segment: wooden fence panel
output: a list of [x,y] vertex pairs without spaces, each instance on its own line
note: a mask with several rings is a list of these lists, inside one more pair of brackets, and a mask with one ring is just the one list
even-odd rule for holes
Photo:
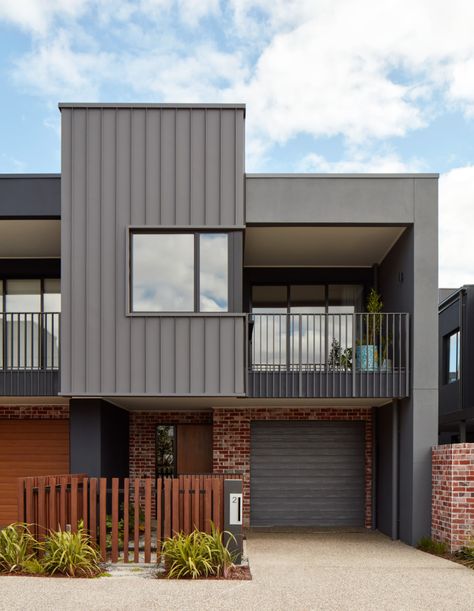
[[152,480],[148,478],[145,481],[145,529],[144,536],[145,534],[144,549],[144,559],[145,563],[151,562],[151,519],[152,515],[151,492],[151,488]]
[[89,532],[93,542],[96,543],[97,541],[97,478],[90,478],[89,499]]
[[101,555],[104,561],[106,558],[106,538],[107,534],[106,527],[106,508],[107,482],[106,478],[100,478],[99,481],[100,490],[99,505],[99,539]]
[[112,478],[112,518],[111,541],[111,561],[115,564],[118,560],[118,526],[119,516],[118,518],[119,510],[119,482],[118,478]]
[[140,512],[140,479],[135,478],[134,485],[134,561],[136,564],[139,560],[139,530],[140,522],[139,524]]
[[124,563],[128,563],[129,557],[129,507],[130,497],[129,478],[124,478],[124,511],[123,515],[124,525],[124,535],[123,539],[124,555],[123,557]]
[[[68,524],[76,531],[78,523],[82,519],[94,543],[98,544],[102,558],[117,562],[121,557],[125,563],[130,560],[129,548],[131,532],[133,531],[133,562],[151,562],[153,547],[156,543],[156,557],[159,561],[162,541],[178,532],[190,533],[195,527],[210,533],[211,519],[221,531],[224,525],[223,507],[223,492],[225,475],[185,475],[175,478],[170,477],[151,479],[88,478],[84,475],[57,476],[24,478],[18,481],[18,519],[32,524],[32,532],[41,538],[47,530],[65,529]],[[123,541],[119,538],[119,524],[122,519],[124,524]],[[110,533],[107,524],[108,516],[111,521]],[[153,506],[153,498],[156,502],[156,513]]]

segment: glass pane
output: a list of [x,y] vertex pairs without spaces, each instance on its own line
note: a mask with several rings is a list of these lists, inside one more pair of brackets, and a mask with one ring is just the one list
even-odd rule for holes
[[210,234],[204,233],[200,235],[200,311],[207,312],[228,310],[228,238],[227,234]]
[[459,330],[449,336],[449,341],[448,348],[449,352],[448,365],[448,383],[456,382],[459,378],[459,371],[460,349],[460,335]]
[[328,289],[329,313],[350,313],[363,311],[363,285],[344,285],[329,285]]
[[0,280],[0,312],[3,312],[3,280]]
[[287,286],[269,285],[257,285],[252,287],[252,311],[273,312],[287,312]]
[[292,313],[325,313],[325,286],[317,285],[292,285],[290,288],[290,308]]
[[6,312],[41,312],[41,284],[40,280],[6,280]]
[[258,286],[252,286],[252,311],[253,315],[251,323],[251,354],[252,366],[254,370],[282,370],[287,368],[287,286],[270,285]]
[[172,425],[159,425],[156,430],[156,477],[167,476],[171,476],[175,475],[175,427]]
[[194,311],[194,234],[132,234],[132,310],[138,312]]
[[43,307],[43,312],[61,312],[61,302],[60,279],[45,279],[44,282]]

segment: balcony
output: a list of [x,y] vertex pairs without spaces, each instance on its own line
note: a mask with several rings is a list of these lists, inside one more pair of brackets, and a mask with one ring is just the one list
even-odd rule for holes
[[59,393],[60,333],[60,313],[27,313],[0,313],[0,395],[9,396],[53,396]]
[[259,398],[403,398],[409,395],[410,348],[409,339],[409,313],[301,314],[258,313],[249,315],[248,396]]

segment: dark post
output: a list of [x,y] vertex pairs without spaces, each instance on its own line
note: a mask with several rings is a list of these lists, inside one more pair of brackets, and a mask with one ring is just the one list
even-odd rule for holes
[[227,534],[224,535],[224,541],[228,546],[230,550],[234,555],[234,560],[235,564],[241,564],[243,545],[242,520],[243,510],[242,480],[224,480],[224,532],[233,534],[234,539]]

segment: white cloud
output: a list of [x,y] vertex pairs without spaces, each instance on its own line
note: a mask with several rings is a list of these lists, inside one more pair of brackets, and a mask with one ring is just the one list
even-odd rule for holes
[[474,225],[474,165],[454,169],[441,176],[439,186],[439,221],[440,233],[439,240],[440,287],[458,287],[464,284],[474,283],[474,250],[472,244],[472,229]]
[[52,23],[57,18],[70,19],[77,18],[86,12],[92,2],[88,0],[0,0],[0,19],[13,24],[25,30],[30,31],[36,34],[45,34]]
[[414,159],[407,162],[394,153],[376,154],[372,155],[358,151],[348,155],[347,158],[339,161],[330,161],[320,155],[315,153],[311,153],[305,156],[298,165],[297,170],[301,172],[324,173],[395,173],[418,172],[423,170],[423,163],[419,160]]

